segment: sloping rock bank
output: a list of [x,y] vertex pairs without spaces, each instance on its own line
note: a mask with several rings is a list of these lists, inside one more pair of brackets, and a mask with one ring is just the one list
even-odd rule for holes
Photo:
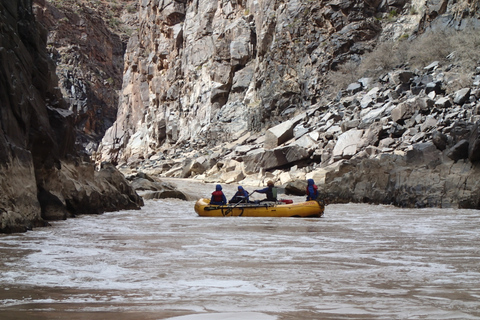
[[0,194],[0,232],[18,232],[45,225],[48,219],[62,219],[76,214],[89,213],[99,213],[110,210],[129,209],[138,209],[142,204],[142,200],[116,168],[108,165],[97,172],[89,160],[78,156],[75,150],[75,138],[72,113],[67,107],[57,87],[58,80],[55,76],[54,67],[46,51],[46,31],[36,24],[30,0],[12,0],[0,2]]
[[139,170],[165,176],[194,177],[210,182],[235,183],[251,185],[262,185],[270,178],[280,185],[285,185],[288,192],[303,194],[305,179],[313,178],[319,186],[322,196],[332,202],[364,202],[392,204],[408,207],[423,207],[428,206],[447,207],[480,208],[480,134],[479,130],[480,110],[480,66],[465,88],[458,87],[462,76],[452,65],[444,66],[435,61],[421,70],[409,70],[406,66],[385,74],[378,79],[368,78],[360,79],[339,93],[336,100],[324,105],[318,104],[282,123],[267,130],[265,134],[249,134],[235,142],[207,150],[195,151],[184,154],[185,158],[168,160],[154,159],[142,163]]
[[394,45],[406,36],[427,34],[428,30],[463,27],[467,20],[478,26],[478,6],[470,1],[283,1],[279,0],[205,1],[162,1],[144,0],[139,9],[139,30],[130,38],[125,57],[125,71],[116,123],[106,132],[99,149],[99,161],[110,161],[126,171],[137,170],[154,176],[193,177],[209,182],[236,183],[260,185],[271,179],[291,192],[302,193],[305,179],[313,176],[324,196],[332,201],[361,201],[396,204],[402,206],[455,206],[479,208],[477,160],[478,79],[460,79],[471,72],[460,71],[454,60],[445,64],[429,61],[418,70],[403,64],[393,71],[388,66],[380,77],[360,79],[346,88],[336,97],[328,97],[329,74],[350,62],[362,61],[382,40]]

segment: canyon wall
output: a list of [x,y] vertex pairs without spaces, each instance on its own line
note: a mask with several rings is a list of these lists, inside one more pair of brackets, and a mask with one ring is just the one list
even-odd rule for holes
[[85,0],[54,0],[50,1],[42,0],[33,0],[35,19],[48,31],[47,42],[47,51],[56,65],[56,73],[59,79],[58,86],[70,110],[73,114],[76,133],[76,142],[78,149],[90,155],[95,151],[106,130],[112,125],[115,120],[118,106],[118,91],[121,87],[123,75],[123,59],[129,35],[137,26],[137,1],[127,0],[123,1],[105,2]]
[[251,132],[257,132],[276,124],[293,112],[304,110],[322,99],[325,82],[324,73],[352,57],[372,49],[372,40],[378,36],[381,30],[380,24],[374,15],[379,4],[362,1],[329,2],[325,1],[251,1],[247,0],[229,1],[153,1],[142,1],[139,14],[140,24],[139,31],[130,38],[125,58],[125,71],[117,120],[105,136],[101,147],[102,159],[118,162],[129,162],[177,152],[186,149],[200,149],[235,140]]
[[138,209],[142,201],[118,170],[110,165],[99,171],[94,170],[94,165],[89,159],[78,155],[75,144],[74,115],[63,98],[58,85],[58,79],[55,73],[55,66],[46,49],[47,31],[35,21],[31,0],[10,0],[0,2],[0,199],[0,232],[11,232],[22,231],[47,224],[47,220],[62,219],[82,213],[97,213],[124,208]]
[[[293,193],[302,194],[306,178],[315,178],[325,198],[338,202],[352,201],[395,204],[401,206],[455,206],[479,208],[478,177],[478,60],[462,70],[454,49],[443,57],[441,62],[432,60],[412,69],[406,62],[384,69],[399,53],[393,48],[428,36],[435,31],[448,29],[460,33],[467,28],[479,28],[478,2],[438,0],[418,1],[316,1],[246,0],[222,1],[142,0],[140,4],[138,32],[131,37],[126,51],[124,79],[116,123],[107,131],[99,150],[99,160],[113,162],[125,171],[141,171],[160,176],[191,177],[213,182],[261,185],[270,178]],[[380,71],[380,75],[355,79],[338,91],[331,90],[336,75],[350,67],[350,73],[383,44],[391,49],[379,56],[373,71]],[[417,50],[423,51],[432,46],[427,44]]]

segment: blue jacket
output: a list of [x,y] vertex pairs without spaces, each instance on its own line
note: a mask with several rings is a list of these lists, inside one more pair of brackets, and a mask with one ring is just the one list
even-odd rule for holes
[[248,203],[249,201],[249,194],[246,190],[245,191],[241,185],[240,187],[239,185],[238,190],[229,202],[230,203],[234,203],[243,202]]
[[307,201],[312,200],[316,200],[318,196],[318,191],[313,179],[309,179],[307,180],[308,184],[306,191],[307,195]]

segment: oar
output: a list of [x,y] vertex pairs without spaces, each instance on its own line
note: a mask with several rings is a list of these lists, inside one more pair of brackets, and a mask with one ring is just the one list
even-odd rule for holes
[[[224,216],[225,216],[231,213],[235,207],[236,208],[239,204],[244,203],[248,203],[245,201],[246,202],[239,201],[241,202],[238,202],[233,206],[229,208],[225,211]],[[253,192],[249,194],[249,197],[254,193],[256,192],[254,190]]]
[[215,206],[208,206],[203,209],[206,211],[219,210],[223,208],[224,207],[219,206],[213,207]]
[[225,216],[232,212],[234,208],[236,208],[240,203],[244,203],[240,201],[241,202],[237,202],[234,206],[230,207],[225,211],[224,216]]

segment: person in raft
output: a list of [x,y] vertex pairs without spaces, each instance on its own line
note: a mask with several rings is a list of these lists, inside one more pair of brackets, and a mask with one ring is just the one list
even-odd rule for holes
[[249,194],[242,186],[238,186],[238,190],[229,202],[230,203],[238,203],[242,202],[247,203],[249,202]]
[[315,184],[313,179],[308,179],[307,181],[308,185],[306,189],[306,192],[307,196],[306,201],[315,200],[317,199],[318,195],[318,188]]
[[272,182],[271,180],[267,182],[267,187],[263,189],[255,190],[255,192],[261,193],[265,193],[266,195],[266,199],[260,201],[260,202],[269,201],[277,201],[277,189],[274,185],[273,180]]
[[210,199],[210,204],[215,205],[225,205],[227,201],[225,196],[222,190],[222,188],[220,184],[217,184],[216,187],[216,191],[212,192],[211,201]]

